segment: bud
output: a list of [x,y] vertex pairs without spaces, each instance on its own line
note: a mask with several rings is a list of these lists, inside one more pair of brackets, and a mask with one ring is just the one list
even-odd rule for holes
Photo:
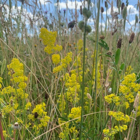
[[106,36],[101,35],[100,38],[101,39],[103,40],[105,37]]
[[92,98],[90,94],[88,92],[87,94],[87,98],[90,100],[92,100]]
[[129,41],[130,45],[133,41],[135,36],[135,33],[133,32],[130,37]]
[[140,94],[138,92],[137,94],[134,101],[134,105],[133,105],[136,110],[139,104]]

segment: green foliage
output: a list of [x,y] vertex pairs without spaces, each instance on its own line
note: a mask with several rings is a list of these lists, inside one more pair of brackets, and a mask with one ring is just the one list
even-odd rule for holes
[[108,44],[103,40],[101,39],[99,43],[100,46],[107,50],[109,50]]
[[119,49],[118,48],[115,54],[115,64],[116,66],[119,62],[121,50]]

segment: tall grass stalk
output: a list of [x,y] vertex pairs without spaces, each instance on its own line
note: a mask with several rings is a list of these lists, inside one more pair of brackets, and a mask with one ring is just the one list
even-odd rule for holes
[[[94,112],[96,112],[96,106],[97,100],[96,102],[97,90],[97,81],[98,75],[97,77],[98,71],[98,45],[99,31],[99,23],[100,9],[100,0],[99,0],[97,4],[98,4],[98,11],[96,23],[96,56],[95,71],[95,88],[94,103]],[[94,135],[95,135],[96,121],[96,115],[94,115]],[[95,137],[94,138],[95,140]]]
[[86,32],[87,20],[85,20],[84,30],[84,34],[83,43],[84,41],[83,46],[83,67],[82,71],[83,69],[82,80],[82,87],[81,102],[81,115],[80,130],[80,140],[82,139],[82,129],[83,119],[84,105],[84,97],[85,83],[85,55],[86,41]]

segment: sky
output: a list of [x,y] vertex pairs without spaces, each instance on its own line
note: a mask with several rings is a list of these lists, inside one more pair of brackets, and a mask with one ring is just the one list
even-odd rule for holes
[[[14,18],[12,19],[16,18],[20,12],[21,8],[21,6],[23,7],[22,22],[25,22],[27,28],[30,24],[30,21],[34,19],[34,20],[33,24],[37,27],[38,27],[44,24],[42,17],[45,17],[50,23],[53,22],[52,16],[57,20],[58,20],[58,11],[61,16],[61,22],[62,22],[66,23],[65,28],[67,25],[67,23],[75,19],[75,1],[76,1],[77,9],[78,21],[84,20],[83,19],[83,15],[80,14],[80,8],[81,4],[83,7],[83,0],[26,0],[23,6],[20,0],[17,1],[17,8],[15,7],[16,1],[17,0],[12,0],[12,9],[11,13],[9,12],[8,3],[7,4],[5,7],[6,7],[6,14],[4,14],[8,17],[9,14]],[[129,30],[132,26],[134,31],[135,30],[138,29],[134,27],[135,23],[135,15],[136,15],[140,14],[138,12],[137,5],[136,5],[138,0],[128,0],[129,2],[127,10],[128,15],[127,18],[129,20],[130,24],[127,22],[126,23],[126,30]],[[107,19],[106,16],[106,9],[104,6],[104,4],[105,0],[100,0],[101,1],[101,5],[104,9],[103,18],[101,24],[101,16],[99,25],[101,25],[103,29],[105,25],[105,22],[108,18],[110,21],[111,17],[110,13],[111,11],[110,4],[107,11]],[[98,0],[91,0],[91,12],[94,13],[95,9],[97,12],[97,2]],[[96,16],[94,15],[88,20],[88,24],[92,26],[93,29],[94,27],[94,22],[96,18]],[[116,5],[116,1],[118,0],[110,0],[108,1],[113,1],[113,8],[114,12],[118,12],[117,6]],[[34,9],[36,13],[40,13],[42,16],[41,15],[39,20],[37,16],[33,16],[33,9]],[[32,8],[28,6],[29,4],[34,5],[34,2],[37,1],[38,7],[32,7]],[[122,19],[122,17],[123,16],[119,15],[119,19]],[[122,3],[123,1],[126,5],[126,0],[122,0]],[[6,1],[4,0],[0,0],[1,2]],[[66,10],[65,15],[64,14],[64,10]],[[139,26],[137,22],[137,27]],[[50,15],[51,13],[52,15],[51,17]],[[13,20],[13,22],[17,23]],[[87,6],[87,4],[84,5]],[[58,3],[56,2],[59,1]],[[131,27],[130,25],[131,23]]]

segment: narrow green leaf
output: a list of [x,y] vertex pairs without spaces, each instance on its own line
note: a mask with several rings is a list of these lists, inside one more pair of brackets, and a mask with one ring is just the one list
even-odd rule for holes
[[102,39],[100,43],[99,41],[99,45],[104,48],[104,49],[109,50],[108,44],[104,41]]
[[121,74],[121,73],[124,69],[125,68],[125,64],[123,62],[120,67],[119,74]]
[[119,61],[120,55],[120,51],[121,53],[120,49],[117,49],[115,56],[115,64],[117,65]]

